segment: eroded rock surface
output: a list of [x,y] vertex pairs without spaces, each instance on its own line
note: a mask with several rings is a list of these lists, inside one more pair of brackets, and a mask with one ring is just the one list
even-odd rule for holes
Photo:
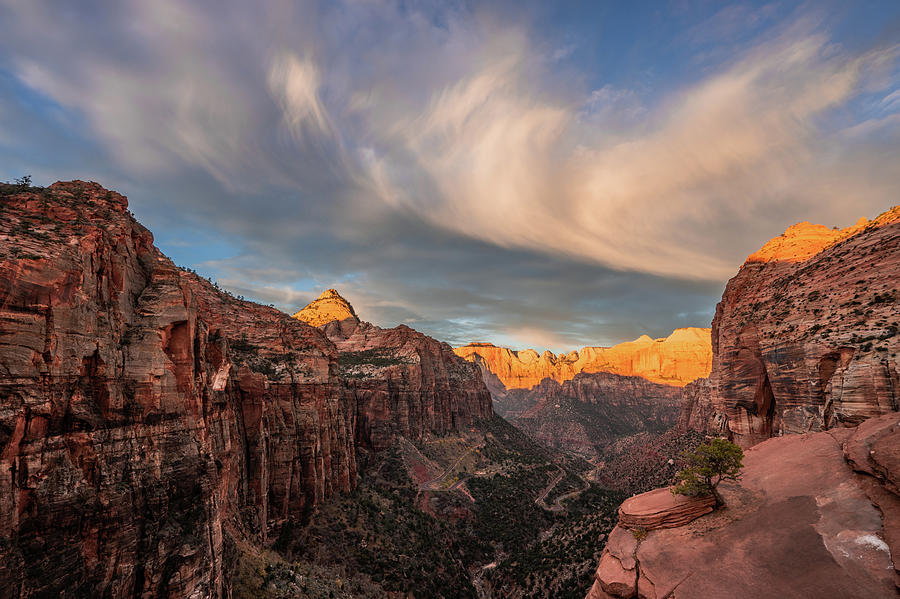
[[806,223],[794,226],[749,257],[736,276],[729,281],[712,324],[713,364],[705,392],[686,392],[683,425],[715,433],[725,431],[745,448],[773,436],[857,425],[865,419],[898,410],[900,403],[900,300],[900,206],[869,222],[863,220],[848,229],[834,230]]
[[[746,451],[741,481],[719,485],[726,507],[679,527],[650,529],[640,540],[620,522],[612,534],[600,562],[589,599],[613,597],[681,598],[771,598],[831,597],[854,598],[896,597],[896,574],[891,557],[900,553],[897,486],[898,476],[889,464],[894,464],[900,415],[891,414],[865,422],[858,428],[787,436],[768,440]],[[623,503],[623,518],[628,504],[655,504],[639,495]]]
[[[458,355],[477,364],[493,375],[505,389],[528,389],[548,378],[560,383],[570,380],[578,373],[605,372],[628,376],[639,376],[653,382],[681,386],[710,373],[712,352],[709,329],[695,328],[676,329],[668,338],[652,339],[646,334],[635,340],[610,347],[587,347],[564,354],[555,355],[548,351],[540,355],[532,349],[516,351],[486,343],[474,343],[453,349]],[[497,389],[491,388],[492,392],[497,395]]]
[[684,525],[713,510],[715,499],[711,496],[690,497],[682,495],[674,495],[669,487],[665,487],[634,496],[623,502],[619,509],[619,526],[634,530],[650,530],[675,527]]
[[483,383],[477,366],[458,357],[449,346],[403,325],[390,329],[384,329],[358,319],[350,305],[333,290],[328,290],[317,300],[296,314],[293,318],[300,318],[325,298],[331,301],[338,297],[343,309],[329,312],[335,316],[328,320],[319,313],[316,319],[321,329],[338,351],[339,372],[346,390],[357,410],[357,437],[360,442],[376,450],[385,449],[396,435],[418,440],[425,432],[460,430],[492,415],[491,396]]
[[624,376],[607,373],[581,373],[561,384],[549,379],[528,390],[511,390],[501,404],[519,406],[523,411],[517,415],[509,410],[503,415],[516,426],[547,445],[566,449],[583,455],[592,456],[618,438],[643,432],[660,433],[672,427],[676,422],[680,410],[681,389],[670,385],[658,384],[637,376]]
[[2,597],[229,597],[236,539],[265,544],[289,521],[302,518],[305,509],[355,485],[358,447],[379,448],[392,433],[415,435],[469,424],[492,409],[477,368],[460,359],[446,364],[447,348],[440,353],[441,371],[427,354],[437,343],[409,330],[423,349],[417,364],[379,364],[365,372],[369,382],[392,390],[373,399],[359,393],[353,370],[341,363],[339,350],[321,331],[276,310],[231,297],[195,275],[179,269],[153,246],[153,236],[129,215],[125,198],[96,184],[73,181],[41,189],[0,186],[0,580]]

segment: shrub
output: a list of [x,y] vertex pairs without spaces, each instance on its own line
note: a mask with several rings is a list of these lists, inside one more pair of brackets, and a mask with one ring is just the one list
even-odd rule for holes
[[685,455],[688,466],[677,474],[678,481],[672,490],[673,494],[680,494],[690,496],[713,495],[716,503],[716,508],[724,504],[716,489],[722,480],[735,480],[739,478],[742,466],[743,452],[739,446],[727,440],[717,438],[701,445],[694,451]]

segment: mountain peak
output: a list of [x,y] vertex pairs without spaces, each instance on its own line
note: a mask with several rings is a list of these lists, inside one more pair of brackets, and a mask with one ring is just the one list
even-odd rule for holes
[[863,230],[868,223],[867,219],[861,218],[855,225],[841,229],[808,222],[801,222],[788,227],[783,234],[770,240],[759,250],[748,257],[747,262],[757,263],[776,262],[801,262],[808,259],[829,247]]
[[301,320],[312,326],[318,327],[333,321],[340,321],[351,319],[358,322],[359,319],[350,303],[339,294],[337,290],[331,288],[326,290],[315,300],[293,315],[296,319]]

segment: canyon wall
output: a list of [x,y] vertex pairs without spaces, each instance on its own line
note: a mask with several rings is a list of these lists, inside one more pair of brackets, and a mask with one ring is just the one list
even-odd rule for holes
[[508,405],[517,405],[525,410],[517,415],[507,414],[507,418],[516,426],[547,445],[561,448],[590,457],[596,456],[605,446],[622,437],[643,432],[660,433],[672,427],[678,418],[682,390],[673,386],[654,383],[641,377],[616,375],[608,373],[579,373],[572,379],[561,383],[548,379],[528,390],[510,390],[503,402]]
[[501,393],[500,384],[507,389],[525,389],[533,387],[546,378],[562,383],[581,373],[607,372],[627,376],[639,376],[656,383],[682,386],[698,378],[709,376],[712,359],[712,350],[709,329],[695,328],[676,329],[668,338],[652,339],[646,334],[633,341],[621,343],[612,347],[587,347],[564,354],[555,355],[548,351],[540,355],[532,349],[516,351],[486,343],[474,343],[453,349],[457,355],[476,363],[493,376],[484,375],[490,388],[494,376],[499,383],[492,388],[496,398]]
[[491,412],[490,399],[476,367],[453,356],[449,349],[407,328],[393,335],[408,340],[384,350],[373,341],[373,351],[348,361],[322,331],[273,309],[237,299],[174,264],[154,247],[152,235],[128,214],[126,198],[92,183],[73,181],[43,189],[0,186],[0,596],[229,597],[230,573],[240,542],[267,543],[288,520],[301,519],[308,508],[356,485],[358,449],[383,447],[393,433],[413,437],[468,426]]
[[867,418],[897,410],[900,403],[900,241],[900,207],[896,207],[870,222],[864,219],[848,229],[833,229],[807,223],[797,224],[750,256],[727,286],[712,323],[713,366],[704,392],[686,391],[680,426],[728,434],[745,448],[772,436],[856,425]]
[[418,440],[426,431],[460,430],[493,415],[490,394],[483,383],[477,366],[458,357],[450,346],[403,325],[390,329],[384,329],[360,320],[350,304],[333,289],[329,289],[307,307],[295,314],[293,318],[317,324],[338,351],[339,375],[357,410],[356,428],[360,442],[377,450],[385,448],[396,435]]

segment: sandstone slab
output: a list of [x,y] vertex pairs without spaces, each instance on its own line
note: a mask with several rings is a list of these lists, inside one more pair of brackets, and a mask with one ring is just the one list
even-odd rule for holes
[[[785,436],[763,442],[746,451],[741,481],[722,483],[720,488],[727,507],[680,527],[651,530],[633,552],[639,573],[636,592],[639,597],[704,598],[712,599],[740,597],[749,599],[829,597],[856,598],[895,597],[897,593],[892,555],[900,552],[896,504],[878,502],[897,497],[873,476],[857,474],[845,457],[845,448],[860,442],[851,438],[854,430]],[[874,442],[900,423],[900,415],[892,414],[865,423],[860,431]],[[627,597],[634,595],[607,593],[599,579],[595,585],[610,596]],[[600,597],[593,587],[587,597]]]
[[619,509],[619,525],[626,528],[650,530],[682,526],[712,511],[716,500],[711,496],[690,497],[682,495],[673,495],[670,488],[661,488],[632,497],[623,502]]

